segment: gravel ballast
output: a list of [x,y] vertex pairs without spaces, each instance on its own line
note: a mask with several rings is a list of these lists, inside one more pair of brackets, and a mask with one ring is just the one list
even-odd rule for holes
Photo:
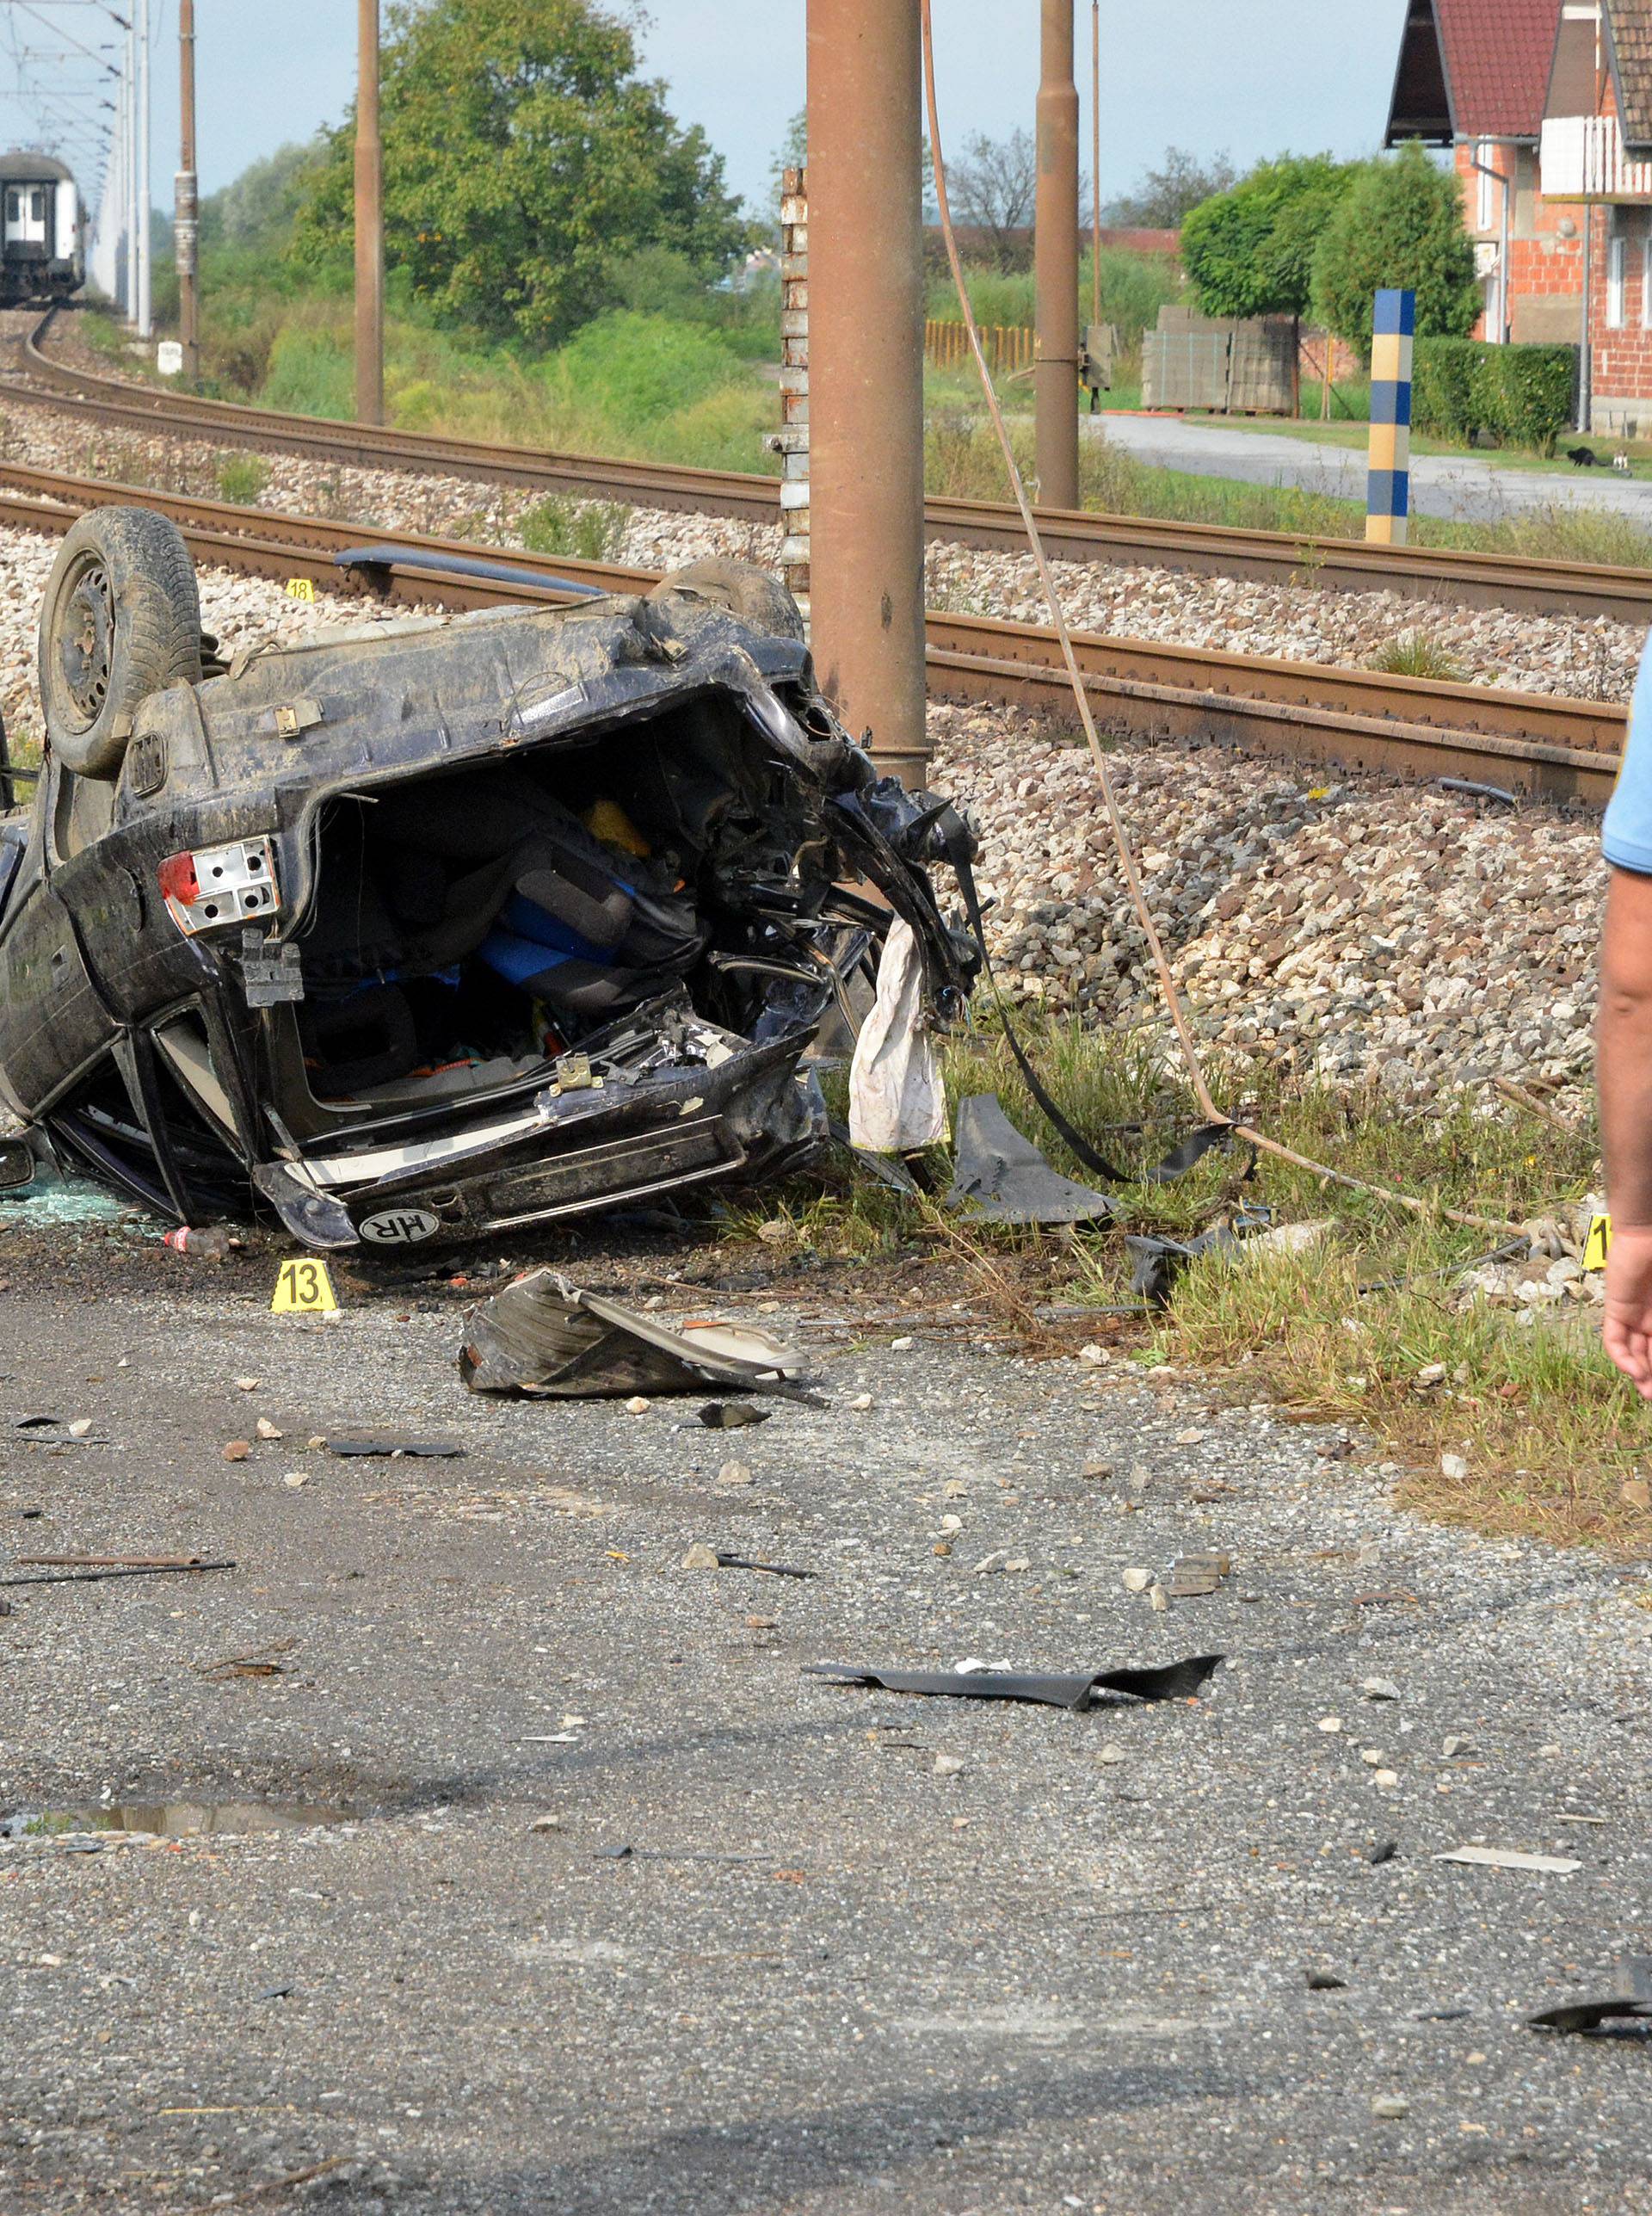
[[[1150,902],[1201,1037],[1347,1085],[1375,1081],[1404,1101],[1501,1077],[1576,1089],[1590,1065],[1595,948],[1605,879],[1593,823],[1537,802],[1510,810],[1378,777],[1288,766],[1222,750],[1130,740],[1111,756]],[[934,706],[933,784],[965,803],[980,826],[989,948],[1012,999],[1118,1025],[1158,1022],[1158,997],[1138,929],[1128,910],[1088,755],[1053,725],[1009,710]],[[292,600],[273,581],[201,569],[202,620],[227,651],[269,640],[289,644],[315,627],[391,620],[362,600],[319,595],[313,605]],[[40,732],[34,673],[36,611],[57,541],[15,531],[0,535],[0,700],[13,738],[38,744]]]
[[[1609,620],[1440,605],[1426,608],[1394,593],[1347,593],[1131,565],[1057,562],[1053,565],[1070,622],[1078,629],[1185,646],[1335,665],[1366,667],[1402,633],[1420,633],[1447,657],[1459,681],[1533,693],[1626,701],[1645,638],[1643,629]],[[521,545],[521,519],[540,496],[466,479],[337,466],[270,452],[259,505],[488,543]],[[28,406],[0,417],[4,458],[35,467],[131,482],[199,497],[220,497],[219,466],[245,455],[197,439],[112,432]],[[773,565],[780,546],[780,527],[611,503],[567,503],[604,509],[608,560],[663,570],[716,553]],[[1043,624],[1048,620],[1030,555],[990,552],[940,541],[926,553],[928,604],[938,609]]]
[[[1110,757],[1124,813],[1133,832],[1149,904],[1201,1037],[1341,1083],[1378,1082],[1404,1100],[1501,1077],[1574,1086],[1589,1068],[1594,961],[1605,874],[1594,824],[1536,802],[1509,808],[1366,775],[1291,767],[1211,747],[1129,742]],[[1088,751],[1009,711],[933,707],[934,785],[967,804],[980,827],[989,941],[1010,997],[1057,1012],[1080,1011],[1113,1024],[1157,1020],[1158,996],[1141,931],[1127,905]]]

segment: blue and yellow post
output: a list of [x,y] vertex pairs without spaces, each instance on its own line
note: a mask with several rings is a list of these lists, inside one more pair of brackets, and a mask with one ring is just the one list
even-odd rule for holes
[[1409,538],[1409,447],[1412,404],[1412,369],[1415,296],[1410,289],[1380,289],[1375,293],[1372,370],[1366,541],[1403,546]]

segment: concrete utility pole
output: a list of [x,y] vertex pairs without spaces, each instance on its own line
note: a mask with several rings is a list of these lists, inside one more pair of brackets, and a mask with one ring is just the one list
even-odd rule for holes
[[1036,108],[1037,176],[1035,268],[1038,355],[1035,373],[1035,462],[1040,504],[1072,509],[1078,506],[1077,454],[1079,103],[1074,73],[1074,0],[1042,0],[1041,78]]
[[199,377],[198,282],[198,188],[196,149],[194,0],[179,0],[181,126],[180,166],[175,180],[175,257],[179,285],[182,379],[192,386]]
[[117,94],[119,232],[117,250],[120,306],[128,324],[136,320],[135,231],[134,219],[135,199],[132,121],[134,60],[133,35],[128,27],[123,46],[121,71]]
[[383,306],[382,147],[379,120],[379,0],[358,0],[358,89],[354,163],[354,330],[355,412],[359,422],[382,424],[384,415],[383,366]]
[[152,202],[151,169],[151,127],[149,0],[136,0],[135,11],[138,199],[137,217],[137,328],[139,337],[147,340],[152,333],[151,215]]
[[811,622],[813,650],[825,689],[855,738],[870,727],[879,764],[922,785],[930,750],[925,731],[922,381],[922,242],[920,13],[916,0],[807,0]]

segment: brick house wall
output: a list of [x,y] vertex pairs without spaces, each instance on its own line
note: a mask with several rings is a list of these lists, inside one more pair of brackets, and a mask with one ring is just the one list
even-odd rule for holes
[[[1652,209],[1643,204],[1598,204],[1594,211],[1591,244],[1591,429],[1629,437],[1652,432]],[[1614,116],[1618,111],[1614,89],[1608,77],[1600,113]],[[1621,297],[1612,284],[1615,242],[1620,249]]]
[[[1454,163],[1464,192],[1465,228],[1476,244],[1501,249],[1503,190],[1494,180],[1483,180],[1472,165],[1477,151],[1492,168],[1513,176],[1510,220],[1509,270],[1511,336],[1517,341],[1576,343],[1581,328],[1584,210],[1581,206],[1544,200],[1538,190],[1537,148],[1503,142],[1471,140],[1457,145]],[[1486,313],[1482,311],[1473,336],[1487,337]],[[1489,306],[1494,303],[1495,283],[1489,281],[1482,287]]]

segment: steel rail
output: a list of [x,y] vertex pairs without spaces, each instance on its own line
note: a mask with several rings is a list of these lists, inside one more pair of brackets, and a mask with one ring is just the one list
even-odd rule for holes
[[[1151,737],[1174,736],[1391,773],[1487,778],[1556,799],[1602,803],[1611,792],[1626,733],[1627,710],[1621,706],[1079,633],[1074,645],[1099,718],[1113,731]],[[287,582],[297,578],[373,602],[465,609],[523,601],[567,605],[573,594],[554,584],[546,559],[516,548],[486,548],[490,576],[475,576],[476,542],[401,534],[336,519],[303,516],[0,464],[0,523],[61,535],[87,508],[110,503],[145,504],[173,518],[196,561]],[[929,688],[935,698],[1014,703],[1059,716],[1071,698],[1053,633],[1037,626],[934,612],[926,620]],[[575,589],[643,594],[659,581],[656,572],[618,565],[557,559],[553,568]],[[361,547],[387,558],[356,571],[340,570],[337,556]],[[418,567],[397,565],[397,549],[417,551]]]
[[[760,475],[549,452],[280,412],[149,388],[55,361],[40,345],[55,310],[22,344],[27,367],[41,385],[0,377],[0,401],[49,407],[151,435],[203,435],[222,443],[292,453],[347,466],[438,473],[557,493],[620,499],[671,510],[719,514],[779,525],[779,479]],[[1357,540],[1039,508],[1039,520],[1051,555],[1071,562],[1139,565],[1350,591],[1389,591],[1424,604],[1487,606],[1652,624],[1652,572],[1630,567],[1437,548],[1372,546]],[[927,539],[1003,553],[1026,551],[1018,517],[1009,504],[933,496],[925,503]]]

